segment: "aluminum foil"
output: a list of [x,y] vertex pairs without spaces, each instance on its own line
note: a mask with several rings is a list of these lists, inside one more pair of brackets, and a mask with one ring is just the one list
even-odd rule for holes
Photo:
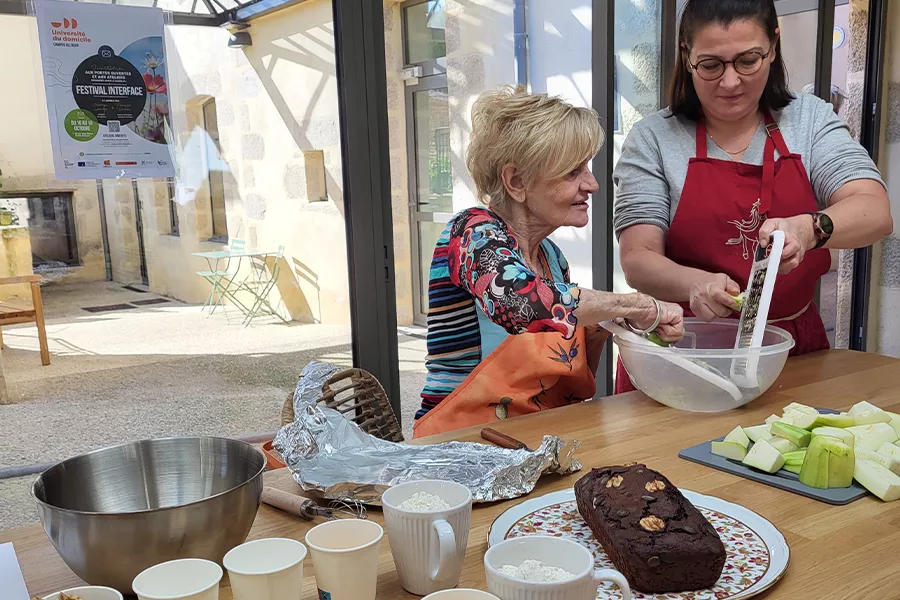
[[316,493],[328,499],[354,500],[379,505],[381,494],[390,487],[404,482],[425,479],[450,480],[467,486],[472,491],[474,503],[489,502],[516,498],[530,493],[542,474],[567,474],[581,470],[581,465],[574,457],[579,441],[566,441],[557,436],[545,435],[539,448],[533,451],[505,449],[486,444],[467,442],[454,442],[417,446],[386,441],[367,434],[337,411],[317,404],[323,382],[338,370],[333,365],[313,361],[304,369],[294,393],[295,421],[281,428],[274,441],[274,446],[282,455],[295,480],[306,491]]

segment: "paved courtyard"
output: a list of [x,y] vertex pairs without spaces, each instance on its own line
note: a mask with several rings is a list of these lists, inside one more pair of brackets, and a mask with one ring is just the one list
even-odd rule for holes
[[[248,328],[241,326],[241,315],[233,310],[208,315],[199,308],[109,283],[45,286],[43,292],[52,365],[41,367],[36,329],[28,325],[3,328],[4,364],[12,405],[0,405],[0,473],[29,465],[51,462],[124,441],[174,435],[249,436],[273,432],[280,426],[280,409],[303,367],[313,359],[351,366],[350,327],[257,320]],[[425,344],[421,330],[403,328],[399,336],[399,347],[404,429],[409,432],[424,377]],[[0,479],[0,530],[37,520],[28,491],[34,475]],[[136,306],[130,309],[89,312],[83,309],[119,304]],[[156,304],[132,305],[147,300],[158,300]]]

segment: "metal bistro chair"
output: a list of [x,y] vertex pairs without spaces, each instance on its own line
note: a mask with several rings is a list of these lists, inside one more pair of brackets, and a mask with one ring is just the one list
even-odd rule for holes
[[[366,433],[387,441],[404,442],[401,426],[394,413],[386,393],[377,378],[363,369],[352,368],[336,373],[322,385],[322,393],[317,402],[336,410],[360,427]],[[293,393],[289,393],[282,409],[282,424],[286,425],[294,421]]]
[[[229,288],[231,284],[229,268],[231,263],[231,256],[226,261],[224,270],[218,270],[218,261],[216,261],[216,270],[198,271],[197,274],[205,279],[211,284],[212,288],[210,293],[202,308],[211,307],[210,314],[214,313],[221,300],[226,297],[236,301],[229,292]],[[245,248],[245,241],[240,239],[230,239],[228,250],[231,252],[242,252]]]
[[[269,300],[269,295],[277,283],[281,268],[281,260],[284,255],[285,246],[281,245],[275,255],[250,256],[250,274],[233,292],[246,291],[252,295],[253,301],[246,314],[243,325],[248,326],[254,318],[266,315],[273,315],[286,322],[285,318],[272,306]],[[267,259],[272,256],[275,258],[270,275]]]

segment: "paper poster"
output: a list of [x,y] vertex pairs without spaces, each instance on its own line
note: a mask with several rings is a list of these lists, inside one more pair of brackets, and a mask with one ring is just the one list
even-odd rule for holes
[[158,9],[70,1],[38,0],[36,6],[43,75],[48,108],[55,173],[59,180],[154,177],[173,177],[175,173],[170,145],[169,94],[165,55],[163,12]]

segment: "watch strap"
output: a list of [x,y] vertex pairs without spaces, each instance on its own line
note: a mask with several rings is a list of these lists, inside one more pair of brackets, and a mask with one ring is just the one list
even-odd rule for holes
[[813,249],[819,249],[825,246],[830,239],[832,234],[833,227],[829,225],[828,227],[823,227],[823,218],[830,220],[828,216],[820,212],[810,213],[813,220],[813,226],[816,243]]

